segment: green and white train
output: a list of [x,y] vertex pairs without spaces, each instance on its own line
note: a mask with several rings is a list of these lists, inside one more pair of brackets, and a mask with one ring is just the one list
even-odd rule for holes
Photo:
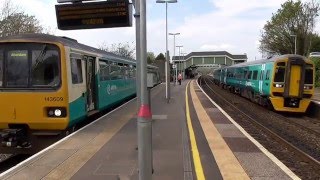
[[264,106],[273,107],[275,111],[296,112],[306,112],[314,92],[314,67],[313,62],[300,55],[289,55],[284,55],[261,60],[242,63],[218,69],[213,72],[214,82],[222,87],[238,94]]

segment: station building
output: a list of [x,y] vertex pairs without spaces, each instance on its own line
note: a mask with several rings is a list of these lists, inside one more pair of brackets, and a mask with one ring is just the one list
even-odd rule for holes
[[206,74],[210,73],[213,70],[222,66],[228,66],[244,62],[247,62],[247,55],[245,54],[240,54],[235,55],[230,53],[226,51],[206,51],[202,52],[192,52],[188,54],[185,56],[173,56],[172,59],[173,64],[176,64],[178,72],[182,72],[182,74],[188,77],[191,71],[196,71],[197,73]]

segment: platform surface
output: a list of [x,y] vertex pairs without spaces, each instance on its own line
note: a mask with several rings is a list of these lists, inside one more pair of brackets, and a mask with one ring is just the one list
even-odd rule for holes
[[[153,166],[154,172],[151,179],[160,180],[173,180],[211,179],[286,179],[297,178],[292,172],[269,156],[242,131],[216,106],[206,96],[197,85],[196,81],[184,80],[182,85],[171,85],[171,98],[168,104],[165,98],[165,85],[161,84],[154,88],[151,95],[153,120],[152,127]],[[137,100],[133,100],[110,113],[94,123],[60,142],[38,155],[31,158],[26,162],[2,175],[0,179],[91,179],[120,180],[138,179],[137,120]]]

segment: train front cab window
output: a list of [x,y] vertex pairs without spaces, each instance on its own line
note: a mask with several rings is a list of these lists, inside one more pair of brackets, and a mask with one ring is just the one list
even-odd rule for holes
[[286,63],[284,62],[278,62],[276,68],[275,67],[274,82],[274,87],[281,88],[284,86],[285,81],[286,65],[285,67]]
[[2,88],[47,88],[58,87],[60,84],[60,69],[59,50],[57,46],[49,44],[37,43],[9,43],[0,45],[1,55],[1,74],[0,78],[2,82],[0,83]]
[[305,73],[304,88],[305,90],[309,90],[313,88],[313,78],[314,80],[313,73],[313,65],[311,64],[307,64],[306,66]]
[[50,50],[45,51],[47,52],[39,51],[32,51],[32,85],[35,86],[43,86],[47,85],[52,86],[58,86],[60,83],[59,62],[58,56],[58,51]]

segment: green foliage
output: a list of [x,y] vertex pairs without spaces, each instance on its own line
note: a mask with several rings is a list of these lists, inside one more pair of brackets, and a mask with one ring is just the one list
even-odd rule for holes
[[311,52],[320,52],[320,36],[317,34],[312,34],[311,44],[310,51]]
[[100,45],[98,45],[98,48],[102,50],[116,54],[120,56],[126,57],[128,58],[135,59],[135,46],[133,42],[131,42],[131,45],[129,42],[123,43],[114,43],[110,45],[107,45],[105,42]]
[[163,53],[161,53],[154,59],[157,60],[163,60],[164,62],[165,58],[165,57]]
[[293,54],[295,47],[295,37],[290,35],[296,35],[297,41],[297,54],[304,55],[306,56],[308,54],[310,47],[310,42],[315,26],[316,18],[319,14],[320,7],[319,3],[314,1],[302,3],[300,0],[297,1],[289,0],[282,4],[280,9],[272,16],[271,20],[267,22],[264,27],[260,41],[261,44],[259,48],[261,52],[265,53],[269,55],[280,54]]
[[0,11],[1,11],[0,18],[0,37],[3,37],[17,34],[28,33],[44,33],[44,29],[43,28],[35,17],[36,16],[30,16],[26,14],[17,7],[13,6],[9,0],[7,0],[2,7]]
[[[310,57],[310,61],[311,59],[314,63],[316,71],[315,74],[315,83],[316,87],[320,87],[320,57]],[[313,34],[312,37],[310,52],[320,52],[320,36],[316,34]]]
[[147,63],[149,64],[153,64],[155,60],[155,56],[153,52],[147,52]]
[[314,63],[316,72],[315,70],[315,83],[316,87],[319,87],[320,85],[320,57],[310,57],[310,61],[311,59]]

